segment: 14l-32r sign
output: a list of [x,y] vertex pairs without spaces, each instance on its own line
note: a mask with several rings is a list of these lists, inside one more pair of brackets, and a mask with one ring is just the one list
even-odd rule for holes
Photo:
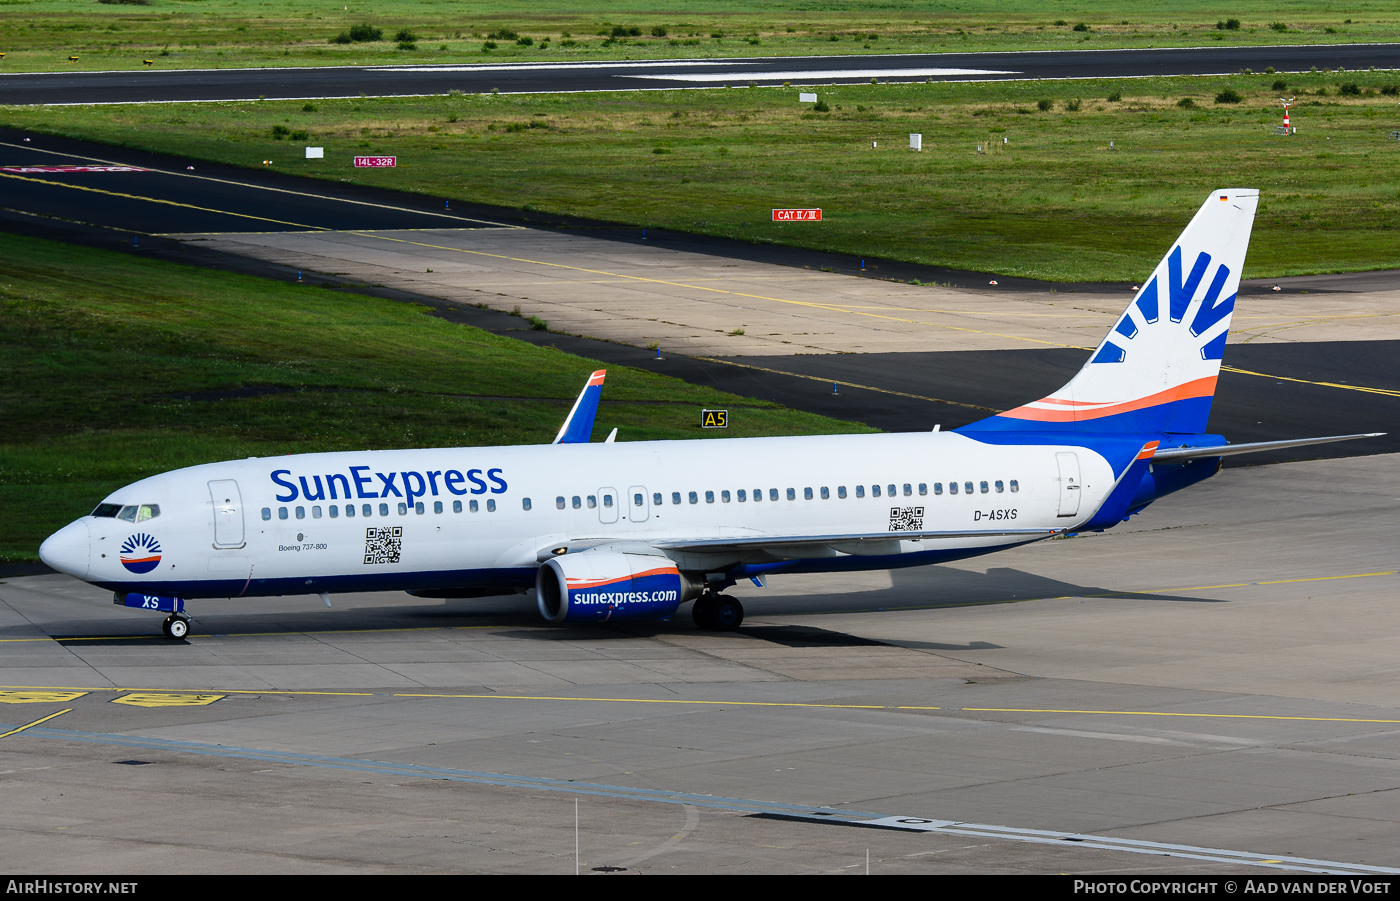
[[822,209],[772,209],[772,221],[822,221]]
[[396,167],[396,156],[356,156],[354,159],[354,167],[361,168],[387,168]]

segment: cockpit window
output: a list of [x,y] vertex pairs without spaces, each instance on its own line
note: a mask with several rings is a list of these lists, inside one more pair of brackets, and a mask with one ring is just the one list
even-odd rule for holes
[[97,506],[90,515],[94,517],[101,517],[108,518],[115,517],[121,509],[121,505],[115,504],[104,503]]
[[120,507],[117,513],[108,513],[104,514],[97,512],[105,508],[118,506],[105,504],[99,506],[98,511],[94,511],[94,515],[103,515],[110,516],[114,515],[121,520],[134,523],[144,522],[160,515],[160,509],[158,505],[151,504],[141,505],[129,505]]

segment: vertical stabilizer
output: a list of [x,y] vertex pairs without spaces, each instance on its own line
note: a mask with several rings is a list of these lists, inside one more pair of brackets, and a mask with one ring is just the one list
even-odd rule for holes
[[959,429],[963,431],[1061,431],[1111,433],[1200,433],[1205,431],[1258,201],[1257,189],[1219,189],[1211,194],[1083,368],[1069,383],[1046,397]]

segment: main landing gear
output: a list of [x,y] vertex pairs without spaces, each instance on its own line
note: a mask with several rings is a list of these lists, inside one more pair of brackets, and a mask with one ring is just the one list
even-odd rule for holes
[[705,594],[694,602],[692,610],[692,618],[698,628],[708,631],[736,631],[744,619],[744,611],[740,601],[727,595]]
[[163,621],[162,629],[166,637],[176,640],[184,639],[188,635],[190,618],[182,614],[172,614]]

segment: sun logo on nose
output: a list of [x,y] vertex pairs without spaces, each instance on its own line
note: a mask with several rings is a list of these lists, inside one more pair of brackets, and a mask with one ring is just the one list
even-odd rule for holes
[[137,574],[145,574],[155,569],[161,561],[161,548],[158,541],[151,534],[139,533],[128,538],[122,543],[119,554],[122,565],[130,571]]

